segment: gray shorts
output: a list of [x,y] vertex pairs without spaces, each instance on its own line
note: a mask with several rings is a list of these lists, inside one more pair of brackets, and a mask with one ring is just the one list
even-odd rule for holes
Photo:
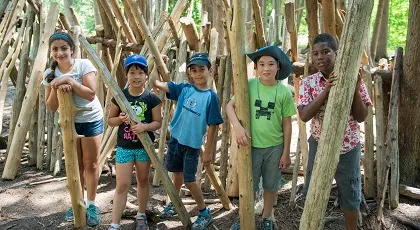
[[253,184],[254,192],[258,192],[259,188],[260,177],[262,176],[263,188],[265,191],[272,192],[277,192],[280,186],[281,174],[281,169],[279,168],[279,164],[283,151],[283,144],[275,146],[266,148],[256,148],[252,147],[252,162],[253,180]]
[[[341,209],[352,211],[359,209],[361,200],[361,181],[360,164],[361,146],[359,142],[353,149],[346,153],[340,155],[340,157],[335,176],[336,181],[338,190],[338,201]],[[305,197],[307,192],[311,176],[318,145],[318,143],[312,135],[308,140],[309,146],[309,153],[307,169],[307,175],[304,188]]]

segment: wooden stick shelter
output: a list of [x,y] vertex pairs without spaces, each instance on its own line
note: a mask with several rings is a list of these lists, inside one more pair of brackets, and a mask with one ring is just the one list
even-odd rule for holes
[[348,118],[357,80],[357,74],[363,50],[363,46],[362,42],[366,37],[369,20],[373,6],[373,0],[367,0],[363,1],[350,1],[344,29],[341,39],[341,43],[336,60],[334,72],[338,74],[338,81],[335,87],[332,87],[326,109],[321,137],[318,147],[308,193],[304,209],[300,224],[300,229],[307,230],[322,229],[323,221],[334,175],[339,161],[339,156],[341,149],[342,140]]

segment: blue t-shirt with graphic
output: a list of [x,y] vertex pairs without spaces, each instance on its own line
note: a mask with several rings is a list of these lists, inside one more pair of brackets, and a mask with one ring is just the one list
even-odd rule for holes
[[215,92],[210,89],[206,90],[201,90],[190,84],[176,84],[172,82],[168,82],[169,93],[167,93],[167,97],[172,100],[178,101],[176,108],[170,127],[171,135],[181,144],[197,149],[199,149],[203,143],[205,134],[209,125],[217,125],[223,123],[223,120],[220,111],[220,105],[219,100]]
[[[154,108],[162,102],[159,97],[145,88],[144,92],[139,96],[134,96],[130,94],[128,88],[127,88],[122,91],[129,102],[137,117],[140,122],[145,123],[150,123],[153,121],[152,110]],[[130,126],[124,123],[119,126],[118,130],[117,139],[117,146],[128,149],[134,149],[143,148],[142,143],[138,139],[137,135],[132,131]],[[154,141],[155,137],[152,131],[148,133],[152,141]],[[114,97],[112,101],[115,105],[119,106],[118,105]],[[120,109],[119,113],[122,111]]]

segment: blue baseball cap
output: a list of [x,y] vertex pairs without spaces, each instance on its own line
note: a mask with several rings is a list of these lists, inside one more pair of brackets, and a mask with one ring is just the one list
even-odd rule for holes
[[207,54],[203,53],[196,53],[191,56],[188,64],[187,67],[188,68],[193,65],[206,66],[211,66],[211,63]]
[[256,52],[246,54],[256,65],[257,63],[257,59],[262,56],[270,56],[274,58],[278,61],[280,69],[277,73],[276,78],[278,80],[282,80],[287,78],[292,72],[292,64],[289,58],[279,47],[275,46],[267,46],[257,50]]
[[144,71],[144,72],[148,73],[148,68],[147,59],[142,55],[138,54],[134,54],[127,57],[124,62],[124,68],[127,70],[131,65],[136,64],[140,66]]

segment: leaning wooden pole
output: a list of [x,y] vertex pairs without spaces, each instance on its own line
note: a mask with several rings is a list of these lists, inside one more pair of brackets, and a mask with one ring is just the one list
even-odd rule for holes
[[[248,84],[247,69],[245,55],[245,42],[243,38],[245,37],[246,1],[234,0],[233,3],[233,15],[231,27],[229,28],[233,69],[233,79],[236,98],[236,111],[238,118],[245,130],[250,131],[250,116],[249,103]],[[237,158],[238,162],[239,190],[239,207],[240,223],[241,229],[255,229],[254,200],[252,169],[251,145],[239,146],[238,154]]]
[[390,205],[392,209],[398,208],[399,202],[399,159],[398,136],[398,116],[399,110],[398,108],[400,92],[399,93],[400,84],[400,80],[402,76],[403,68],[403,50],[400,46],[396,51],[392,85],[391,92],[389,112],[388,123],[388,129],[386,139],[386,148],[387,156],[390,156],[391,161],[390,172]]
[[363,42],[367,35],[367,31],[373,6],[373,0],[357,1],[351,0],[349,3],[348,11],[344,29],[341,39],[341,43],[336,60],[334,71],[338,75],[338,80],[336,86],[332,88],[327,105],[321,137],[318,147],[314,167],[307,197],[311,199],[306,199],[305,206],[300,224],[300,230],[307,230],[322,229],[324,217],[332,185],[333,178],[338,164],[344,132],[350,111],[351,104],[353,99],[357,80],[357,76],[363,50]]
[[70,194],[74,217],[74,228],[79,229],[83,229],[86,225],[86,211],[83,202],[82,189],[80,181],[80,177],[79,170],[77,152],[77,136],[74,125],[74,115],[79,111],[75,108],[72,97],[72,93],[64,93],[62,90],[58,90],[57,93],[59,104],[60,120],[59,122],[62,130],[63,138],[63,143],[65,159],[67,182],[67,187]]
[[[25,95],[22,105],[22,109],[19,116],[11,144],[8,156],[2,176],[3,179],[14,179],[17,173],[20,160],[25,141],[24,137],[28,131],[30,123],[27,120],[34,108],[36,101],[32,99],[38,95],[40,85],[47,61],[48,40],[54,31],[55,27],[53,26],[47,26],[44,30],[42,42],[40,44],[28,85],[28,90]],[[51,3],[49,11],[47,25],[55,25],[58,17],[58,3]]]
[[[163,166],[163,162],[159,159],[155,151],[153,143],[147,133],[141,133],[137,135],[142,143],[150,158],[155,168],[161,176],[164,187],[170,198],[179,217],[185,228],[189,229],[191,225],[191,221],[187,212],[181,201],[181,200],[170,179],[166,170]],[[82,45],[86,51],[90,59],[99,71],[101,76],[113,95],[123,112],[127,113],[133,122],[139,122],[138,119],[126,98],[121,90],[113,79],[109,71],[104,64],[97,55],[86,39],[81,35],[79,35],[79,39]]]

